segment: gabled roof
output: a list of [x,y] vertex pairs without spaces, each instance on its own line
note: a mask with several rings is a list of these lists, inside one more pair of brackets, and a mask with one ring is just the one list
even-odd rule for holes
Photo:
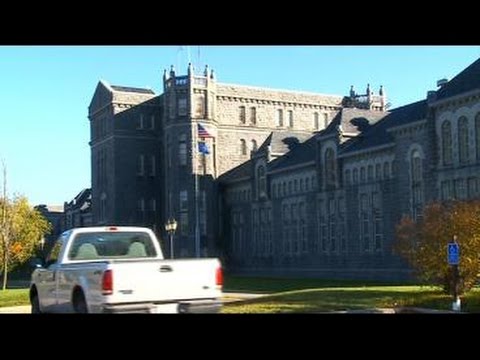
[[448,82],[440,89],[437,92],[437,100],[443,99],[476,89],[480,89],[480,58],[479,58],[469,66]]
[[408,124],[409,123],[424,119],[427,114],[427,104],[426,99],[418,102],[394,109],[387,113],[383,113],[384,117],[359,136],[347,143],[341,152],[343,154],[383,145],[387,144],[393,141],[392,135],[387,130],[394,127]]
[[271,153],[276,154],[284,154],[286,153],[297,144],[301,143],[305,141],[313,135],[304,132],[284,131],[273,131],[262,144],[257,151],[266,151],[269,145]]
[[219,177],[218,176],[218,180],[221,184],[223,182],[227,182],[246,177],[250,177],[251,175],[251,167],[252,161],[251,159],[230,170],[226,172]]
[[370,126],[374,124],[384,117],[389,112],[385,112],[354,108],[344,108],[339,111],[331,122],[324,131],[321,136],[331,134],[336,132],[338,127],[341,127],[342,132],[356,135],[366,130]]
[[313,161],[315,160],[316,138],[313,134],[308,140],[304,142],[299,144],[284,155],[272,161],[268,166],[268,171],[283,169],[293,166]]

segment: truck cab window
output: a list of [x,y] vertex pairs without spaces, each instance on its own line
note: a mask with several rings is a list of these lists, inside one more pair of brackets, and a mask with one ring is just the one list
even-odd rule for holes
[[46,258],[46,267],[48,267],[53,264],[55,264],[58,260],[59,255],[64,243],[65,239],[69,236],[69,232],[64,232],[55,242],[51,249]]

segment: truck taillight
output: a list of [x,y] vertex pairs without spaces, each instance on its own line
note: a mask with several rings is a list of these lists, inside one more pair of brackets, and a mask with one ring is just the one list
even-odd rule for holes
[[216,270],[215,279],[216,285],[221,287],[222,285],[223,287],[223,273],[222,268],[220,265]]
[[105,295],[109,295],[113,294],[113,272],[110,268],[110,270],[106,270],[103,274],[102,281],[102,294]]

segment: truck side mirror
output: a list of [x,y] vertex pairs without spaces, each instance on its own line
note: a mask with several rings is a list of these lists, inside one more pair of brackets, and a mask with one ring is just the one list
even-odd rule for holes
[[42,268],[44,267],[44,259],[37,257],[36,258],[32,258],[29,263],[30,267],[35,268],[33,269]]

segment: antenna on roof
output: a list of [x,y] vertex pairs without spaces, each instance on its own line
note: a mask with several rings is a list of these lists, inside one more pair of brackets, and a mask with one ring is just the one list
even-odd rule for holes
[[[188,46],[179,46],[177,52],[177,58],[176,69],[181,73],[186,69],[191,62],[190,47]],[[185,50],[186,47],[187,53],[187,59],[184,59],[182,52]]]
[[200,46],[198,46],[197,49],[197,69],[201,69],[202,68],[201,59],[201,55]]

